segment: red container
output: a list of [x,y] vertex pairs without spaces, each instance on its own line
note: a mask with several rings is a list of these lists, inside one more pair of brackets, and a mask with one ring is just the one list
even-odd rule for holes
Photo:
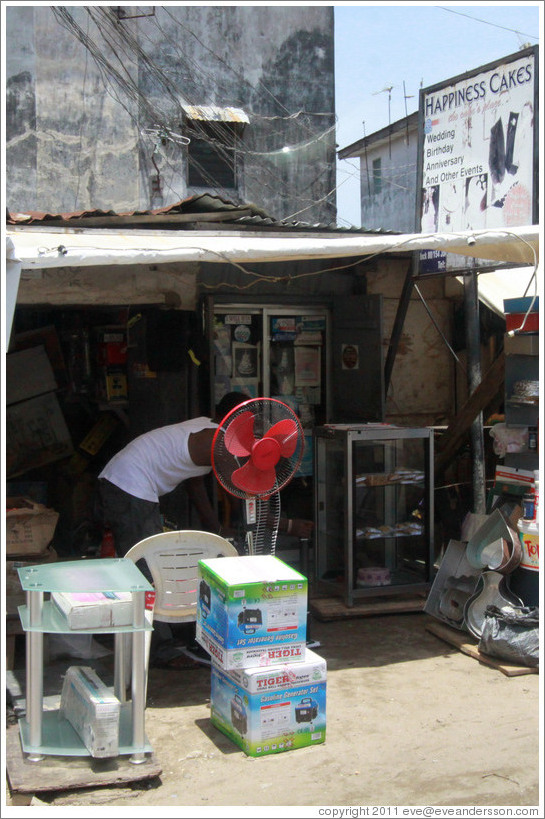
[[[506,331],[517,330],[520,328],[524,321],[525,313],[505,313],[506,325]],[[539,331],[539,313],[532,312],[528,314],[522,333],[530,332],[534,333]]]

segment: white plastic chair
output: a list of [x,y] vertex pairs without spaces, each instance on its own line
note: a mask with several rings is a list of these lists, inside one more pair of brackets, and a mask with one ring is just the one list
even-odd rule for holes
[[[232,544],[220,536],[209,532],[192,530],[183,530],[159,533],[144,539],[136,544],[124,556],[136,563],[141,560],[145,560],[152,578],[155,592],[154,610],[145,610],[148,622],[155,620],[171,624],[196,621],[198,593],[198,562],[202,559],[220,557],[235,557],[239,554]],[[115,684],[116,696],[123,698],[130,678],[130,661],[131,635],[117,635],[123,639],[116,640],[116,652],[123,652],[114,666],[119,670]],[[146,654],[145,665],[147,682],[151,636],[150,630],[146,635]]]

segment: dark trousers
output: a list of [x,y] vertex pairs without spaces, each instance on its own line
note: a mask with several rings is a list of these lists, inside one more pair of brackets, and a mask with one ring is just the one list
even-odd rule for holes
[[131,495],[105,479],[99,479],[99,491],[104,525],[110,528],[113,535],[116,552],[119,557],[124,557],[130,548],[143,539],[163,531],[162,522],[159,503],[140,499]]
[[[140,541],[155,534],[162,532],[163,528],[159,504],[138,498],[131,495],[105,479],[99,479],[99,495],[103,524],[111,529],[113,535],[116,554],[120,557],[124,557],[131,547]],[[153,662],[159,646],[172,638],[172,633],[168,624],[155,621],[150,650],[150,662]],[[153,579],[144,560],[140,560],[136,564],[149,582],[153,583]]]

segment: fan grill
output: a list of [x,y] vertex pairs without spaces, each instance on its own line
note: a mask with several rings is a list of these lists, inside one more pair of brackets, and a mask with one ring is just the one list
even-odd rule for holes
[[222,421],[215,434],[212,449],[212,465],[217,479],[226,491],[239,498],[261,497],[266,498],[278,492],[292,479],[302,460],[304,444],[304,436],[298,417],[287,405],[276,399],[259,398],[248,400],[234,409]]

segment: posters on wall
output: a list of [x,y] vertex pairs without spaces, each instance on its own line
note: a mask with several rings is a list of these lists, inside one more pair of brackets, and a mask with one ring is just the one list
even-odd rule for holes
[[[535,49],[529,49],[515,59],[501,61],[444,84],[421,90],[420,109],[422,132],[420,162],[422,179],[420,225],[422,233],[449,232],[485,229],[498,229],[532,224],[534,220],[534,130],[537,125],[535,106],[537,61]],[[421,255],[421,271],[428,272],[463,266],[460,260],[438,251],[424,251]]]
[[[326,328],[326,316],[313,313],[271,316],[268,325],[269,334],[263,333],[262,315],[254,309],[248,313],[217,313],[214,319],[213,342],[214,372],[214,398],[216,405],[226,393],[235,390],[243,392],[251,398],[258,398],[267,383],[272,397],[290,406],[299,418],[305,435],[305,453],[297,474],[301,477],[311,476],[313,471],[313,456],[312,433],[325,404],[324,386],[325,378],[322,370],[325,365],[324,349]],[[268,373],[263,372],[263,344],[267,344]]]

